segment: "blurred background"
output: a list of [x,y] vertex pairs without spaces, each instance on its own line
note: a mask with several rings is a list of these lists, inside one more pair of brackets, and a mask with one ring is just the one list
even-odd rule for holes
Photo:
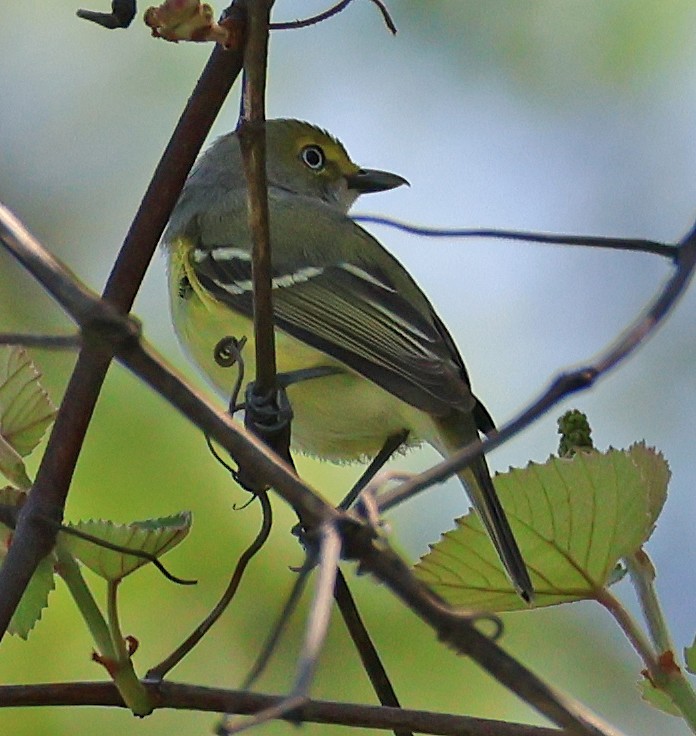
[[[345,12],[318,27],[272,34],[267,114],[308,119],[341,137],[356,162],[401,173],[412,185],[363,201],[359,208],[431,226],[477,226],[677,240],[691,227],[696,209],[696,6],[688,0],[487,0],[393,0],[389,4],[399,32],[392,38],[371,2],[356,0]],[[100,290],[162,150],[211,48],[153,40],[138,17],[128,31],[108,31],[75,18],[77,2],[25,0],[3,6],[0,28],[0,200],[12,208],[40,240],[93,288]],[[632,320],[670,273],[670,264],[653,256],[492,241],[429,241],[374,227],[373,232],[402,260],[432,299],[460,346],[476,390],[499,423],[513,416],[562,368],[584,364]],[[117,365],[110,370],[76,473],[67,511],[69,520],[100,517],[125,521],[192,509],[195,523],[188,541],[166,558],[176,575],[199,578],[198,588],[176,588],[146,569],[121,586],[123,629],[141,640],[135,667],[141,673],[175,647],[216,601],[238,556],[259,527],[257,507],[232,512],[246,497],[210,457],[200,433]],[[641,438],[665,452],[673,473],[668,503],[648,547],[658,569],[658,588],[679,649],[693,640],[696,569],[693,426],[696,416],[695,293],[691,290],[656,336],[591,391],[575,397],[490,457],[494,469],[543,460],[557,448],[556,417],[573,405],[589,414],[597,447],[624,447]],[[607,613],[590,603],[506,616],[504,646],[541,675],[581,699],[630,735],[687,734],[685,725],[642,704],[635,687],[641,665]],[[387,593],[346,569],[403,705],[541,723],[538,716],[467,661],[437,645],[433,635]],[[273,540],[252,564],[239,596],[210,636],[171,675],[176,680],[222,687],[238,687],[280,608],[302,554],[288,533],[293,515],[277,500]],[[6,638],[0,646],[0,683],[104,679],[90,659],[91,641],[60,582],[29,642]],[[209,714],[158,712],[141,722],[116,709],[0,709],[0,732],[14,735],[87,733],[149,735],[210,732],[215,719]],[[466,508],[457,482],[425,494],[390,517],[395,544],[415,560]],[[72,328],[58,308],[0,251],[0,329],[64,331]],[[335,616],[313,694],[319,698],[375,702],[340,620]],[[135,306],[147,339],[198,384],[169,326],[163,258],[157,254]],[[290,686],[303,617],[297,614],[260,689],[280,693]],[[360,472],[300,459],[299,468],[309,481],[337,499]],[[59,401],[75,357],[34,351],[53,397]],[[326,7],[326,2],[277,0],[275,20],[302,18]],[[234,127],[238,108],[238,84],[213,130],[216,136]],[[401,468],[424,469],[437,455],[424,448],[398,461]],[[630,587],[623,582],[615,590],[635,611]],[[263,733],[287,734],[291,726],[270,723]],[[306,725],[305,734],[338,731]]]

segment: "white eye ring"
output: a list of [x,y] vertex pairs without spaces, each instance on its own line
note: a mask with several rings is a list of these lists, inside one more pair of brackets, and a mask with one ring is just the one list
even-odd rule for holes
[[325,155],[323,149],[316,145],[308,145],[303,148],[300,153],[301,159],[306,166],[314,171],[321,171],[325,166]]

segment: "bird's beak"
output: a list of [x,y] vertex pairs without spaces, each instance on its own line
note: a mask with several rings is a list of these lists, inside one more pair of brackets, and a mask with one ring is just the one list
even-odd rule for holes
[[356,191],[360,194],[385,191],[395,188],[402,185],[409,185],[409,181],[398,175],[384,171],[371,169],[360,169],[346,177],[348,188]]

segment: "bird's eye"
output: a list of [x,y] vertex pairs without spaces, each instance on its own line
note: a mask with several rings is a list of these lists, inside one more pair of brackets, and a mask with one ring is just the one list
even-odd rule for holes
[[315,171],[321,171],[325,165],[325,155],[321,147],[314,145],[308,145],[302,149],[300,156],[305,165]]

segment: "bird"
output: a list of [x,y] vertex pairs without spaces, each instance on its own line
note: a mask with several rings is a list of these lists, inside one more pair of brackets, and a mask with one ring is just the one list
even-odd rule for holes
[[[287,396],[293,411],[291,449],[336,463],[363,462],[377,456],[392,438],[402,439],[402,449],[428,442],[445,457],[495,428],[489,413],[472,391],[469,377],[455,342],[423,291],[403,266],[376,239],[347,215],[359,195],[389,190],[408,183],[403,177],[385,171],[358,167],[339,140],[313,124],[291,118],[265,121],[273,315],[278,374],[308,371],[316,377],[287,385]],[[229,370],[214,359],[217,344],[230,335],[241,348],[247,377],[255,376],[251,243],[247,216],[247,190],[237,130],[219,137],[199,158],[185,183],[162,239],[167,256],[170,305],[175,331],[184,349],[218,391],[229,399],[232,382]],[[457,474],[516,591],[529,602],[534,595],[529,573],[493,484],[485,459],[480,457]]]

